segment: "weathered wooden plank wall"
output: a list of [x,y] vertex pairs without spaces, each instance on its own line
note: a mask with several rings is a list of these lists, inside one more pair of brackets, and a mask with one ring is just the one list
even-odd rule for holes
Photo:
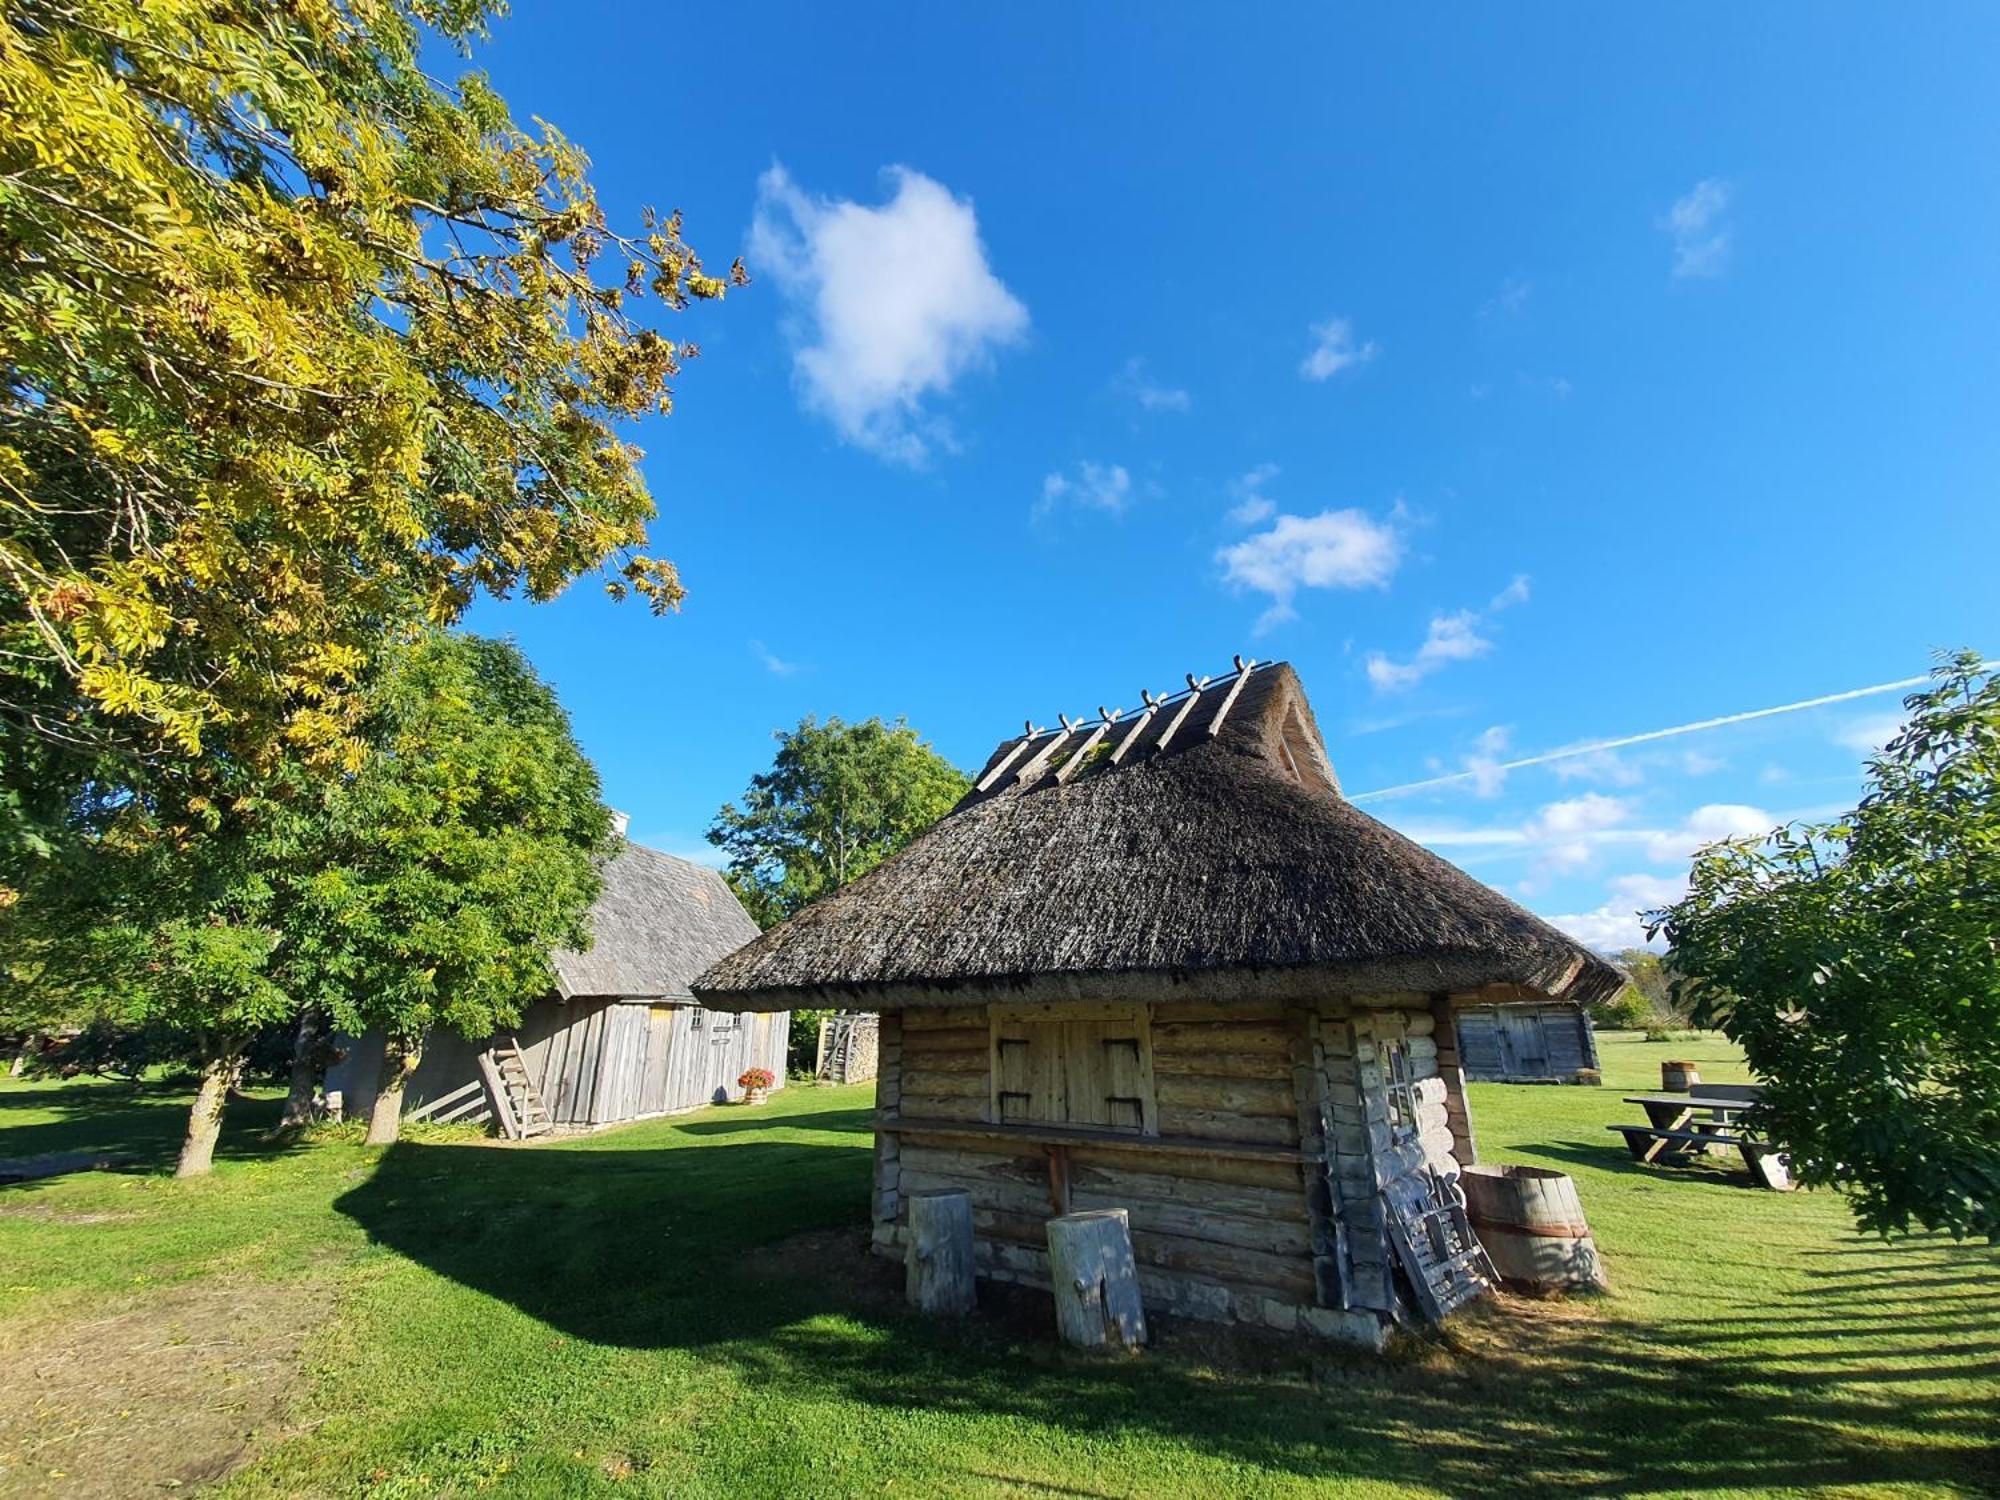
[[766,1066],[783,1086],[788,1015],[783,1013],[734,1016],[685,1005],[579,1000],[555,1007],[531,1036],[522,1036],[524,1052],[554,1119],[568,1125],[601,1125],[696,1108],[740,1095],[735,1080],[751,1066]]

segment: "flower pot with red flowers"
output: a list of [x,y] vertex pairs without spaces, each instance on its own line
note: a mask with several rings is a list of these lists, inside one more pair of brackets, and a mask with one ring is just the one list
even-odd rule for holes
[[762,1104],[767,1099],[770,1089],[775,1085],[776,1079],[772,1071],[762,1068],[752,1068],[745,1071],[737,1080],[738,1086],[744,1090],[744,1103],[750,1105]]

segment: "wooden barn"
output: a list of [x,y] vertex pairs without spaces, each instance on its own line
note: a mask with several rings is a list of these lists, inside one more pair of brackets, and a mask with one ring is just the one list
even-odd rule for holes
[[[628,841],[603,868],[604,888],[591,913],[594,942],[589,951],[554,954],[557,989],[525,1007],[518,1027],[486,1039],[432,1034],[405,1095],[405,1117],[494,1122],[507,1136],[529,1135],[553,1128],[589,1128],[688,1110],[741,1095],[735,1080],[752,1065],[767,1068],[784,1083],[789,1016],[781,1011],[734,1015],[693,1005],[688,983],[702,968],[757,934],[757,927],[717,872]],[[328,1072],[327,1092],[341,1094],[344,1114],[365,1119],[373,1104],[383,1060],[383,1037],[339,1038],[344,1057]]]
[[1524,1003],[1498,1004],[1461,1009],[1455,1018],[1461,1066],[1471,1081],[1519,1083],[1597,1083],[1601,1081],[1593,1024],[1581,1006],[1543,1002],[1524,996]]
[[1092,1207],[1126,1209],[1145,1303],[1158,1311],[1380,1344],[1399,1317],[1438,1316],[1484,1289],[1486,1271],[1455,1180],[1475,1152],[1452,1027],[1455,1011],[1500,992],[1577,1003],[1614,991],[1622,979],[1601,957],[1346,802],[1297,675],[1283,663],[1248,666],[1132,711],[1025,733],[1000,744],[955,812],[897,856],[711,967],[693,986],[702,1003],[732,1011],[819,1006],[880,1012],[873,1239],[882,1255],[904,1255],[912,1193],[961,1188],[972,1194],[980,1275],[1047,1287],[1046,1221]]

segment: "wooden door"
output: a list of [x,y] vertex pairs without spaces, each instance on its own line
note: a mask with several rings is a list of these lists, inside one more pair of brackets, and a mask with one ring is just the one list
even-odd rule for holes
[[1503,1008],[1499,1013],[1508,1070],[1511,1076],[1530,1078],[1546,1077],[1550,1075],[1547,1043],[1540,1015],[1534,1011]]

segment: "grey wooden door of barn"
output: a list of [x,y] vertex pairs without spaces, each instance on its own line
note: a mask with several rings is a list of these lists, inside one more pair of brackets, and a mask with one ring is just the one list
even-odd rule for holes
[[1548,1076],[1550,1072],[1547,1039],[1541,1014],[1530,1010],[1509,1010],[1504,1008],[1498,1011],[1498,1028],[1504,1071],[1510,1076],[1535,1078]]

